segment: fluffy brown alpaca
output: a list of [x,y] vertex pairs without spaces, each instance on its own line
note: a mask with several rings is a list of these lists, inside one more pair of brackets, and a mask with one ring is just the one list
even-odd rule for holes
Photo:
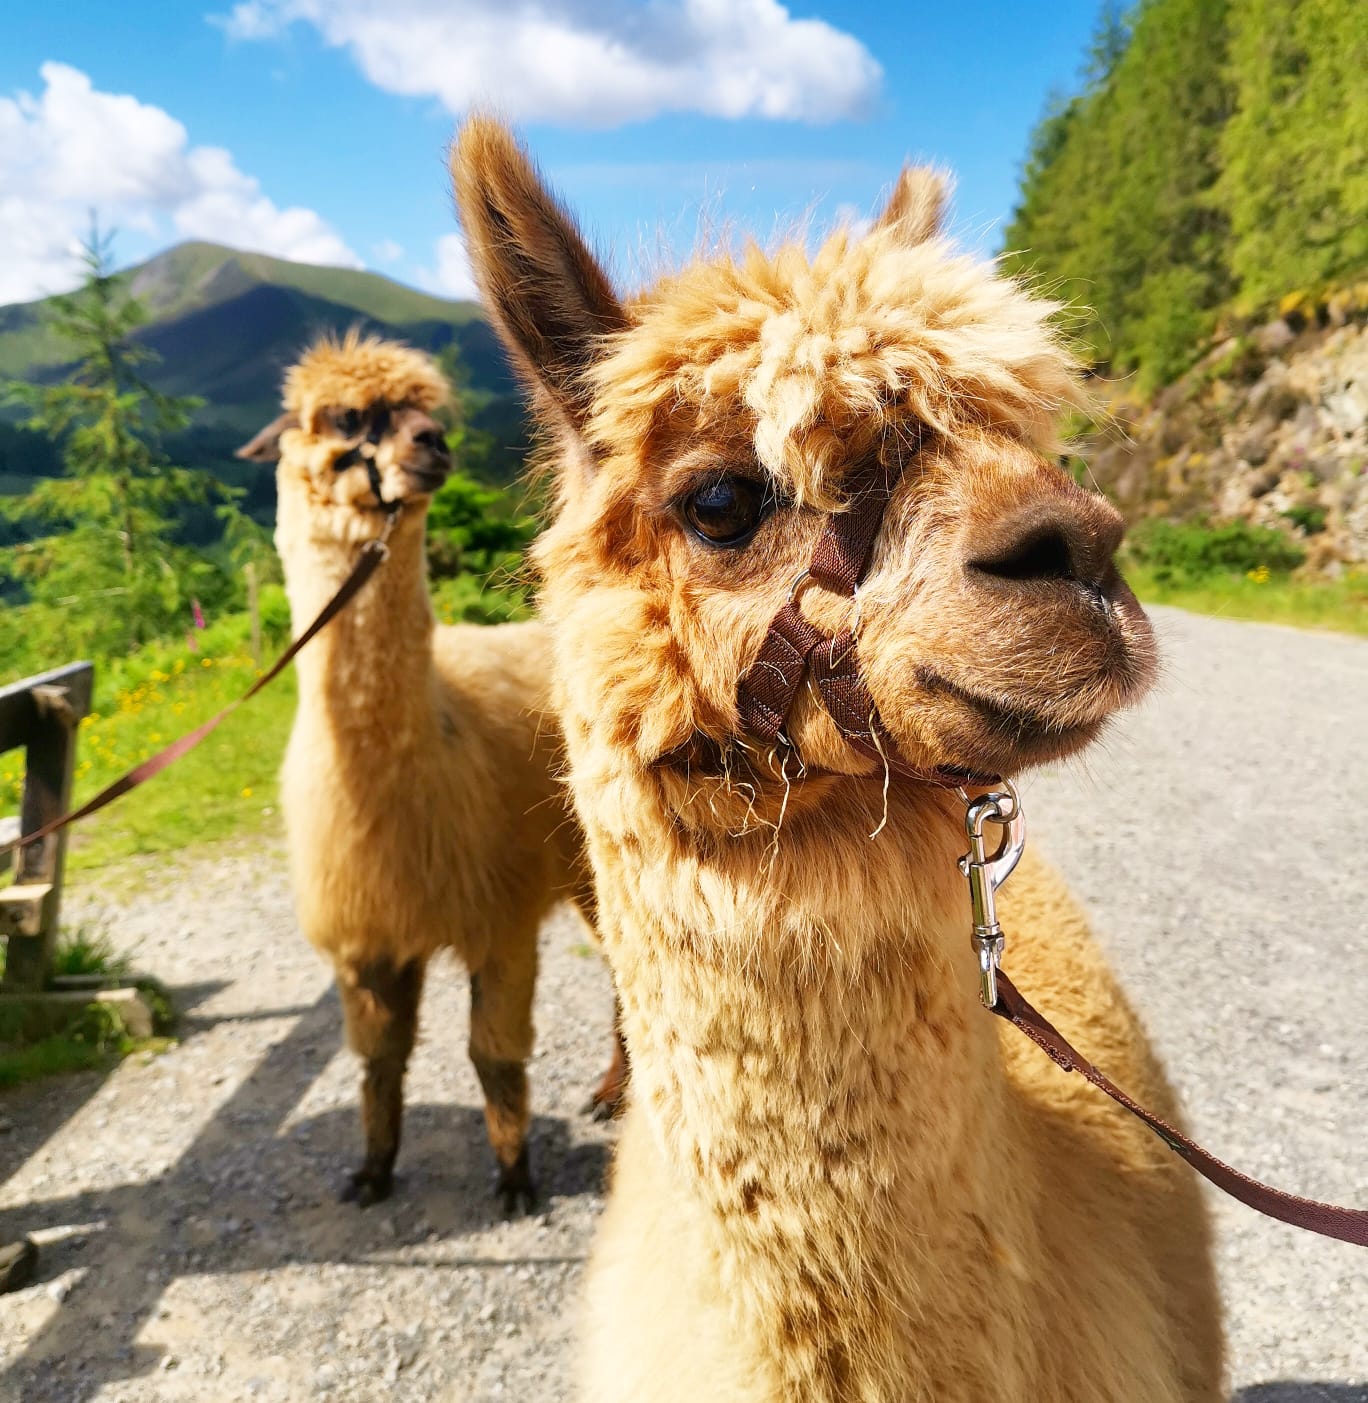
[[508,1208],[532,1196],[526,1140],[529,1115],[525,1061],[530,1053],[538,926],[551,905],[566,896],[592,921],[593,897],[580,834],[555,775],[562,762],[560,731],[548,709],[550,654],[547,633],[537,624],[436,627],[427,591],[423,540],[429,499],[450,470],[446,446],[431,412],[448,396],[446,383],[428,358],[402,345],[351,335],[341,343],[325,340],[311,349],[285,377],[285,414],[241,451],[242,456],[279,461],[277,541],[296,631],[306,627],[347,576],[363,543],[382,535],[388,515],[376,496],[404,505],[388,541],[390,558],[356,598],[298,658],[299,705],[281,776],[293,885],[301,928],[335,966],[349,1043],[365,1063],[361,1104],[366,1156],[343,1193],[364,1205],[389,1195],[400,1137],[404,1071],[413,1046],[426,963],[440,948],[450,948],[471,972],[470,1054],[485,1094],[488,1134],[500,1166],[499,1189]]
[[[849,745],[809,693],[790,717],[789,735],[809,771],[748,746],[739,734],[737,686],[855,469],[875,453],[903,468],[859,595],[858,656],[888,733],[911,765],[1010,774],[1079,749],[1146,687],[1153,667],[1149,625],[1112,564],[1121,521],[1053,466],[1054,418],[1080,395],[1074,366],[1047,325],[1052,308],[947,247],[939,235],[943,187],[930,172],[906,171],[877,225],[860,240],[838,231],[812,258],[798,245],[696,262],[624,304],[505,129],[479,118],[462,129],[452,159],[459,206],[484,296],[556,442],[559,516],[538,547],[572,786],[598,882],[602,933],[620,990],[634,1078],[611,1196],[590,1271],[584,1396],[590,1400],[869,1403],[1214,1403],[1221,1395],[1222,1343],[1206,1219],[1193,1177],[1162,1144],[979,1007],[965,891],[954,860],[965,849],[964,809],[947,791],[892,775]],[[1171,1115],[1174,1100],[1140,1028],[1060,882],[1028,861],[1004,891],[1009,967],[1025,991],[1139,1099]],[[850,620],[851,602],[807,587],[800,606],[828,632]],[[726,770],[679,762],[699,734],[717,744]]]

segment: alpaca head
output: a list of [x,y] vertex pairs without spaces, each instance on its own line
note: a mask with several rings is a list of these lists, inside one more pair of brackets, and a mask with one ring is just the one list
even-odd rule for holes
[[[459,208],[485,301],[560,448],[559,516],[538,550],[548,582],[544,606],[562,641],[567,733],[590,731],[640,772],[696,733],[724,742],[738,733],[737,686],[832,512],[846,510],[849,480],[874,457],[894,467],[897,479],[858,598],[858,657],[886,729],[910,764],[1009,774],[1078,749],[1145,688],[1153,668],[1150,627],[1112,561],[1123,530],[1115,509],[1059,470],[1054,428],[1061,409],[1083,400],[1075,365],[1049,323],[1057,308],[950,248],[939,233],[944,183],[928,170],[905,171],[881,217],[863,238],[837,231],[813,256],[797,244],[699,260],[624,303],[512,138],[496,122],[475,118],[460,133],[452,158]],[[836,772],[869,773],[876,763],[850,746],[809,693],[790,714],[788,734],[807,763]],[[808,587],[799,596],[806,616],[831,633],[852,621],[852,602]]]
[[379,534],[388,508],[398,501],[422,507],[450,473],[450,458],[441,427],[431,415],[450,394],[445,380],[429,357],[404,345],[350,332],[339,340],[327,336],[314,344],[286,374],[283,397],[285,412],[237,451],[240,458],[258,461],[277,461],[282,505],[288,498],[307,505],[314,534],[351,542]]

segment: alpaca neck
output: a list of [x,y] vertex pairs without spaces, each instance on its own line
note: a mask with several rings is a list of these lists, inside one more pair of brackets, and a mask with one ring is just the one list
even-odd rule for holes
[[[410,507],[397,520],[388,541],[389,555],[353,599],[300,654],[296,662],[301,712],[344,733],[354,729],[365,731],[364,756],[373,761],[376,746],[401,749],[427,741],[435,724],[431,693],[433,615],[427,592],[424,546],[425,513]],[[313,523],[282,496],[277,536],[296,637],[312,622],[353,570],[365,539],[347,540],[307,529]]]
[[800,818],[776,855],[758,851],[750,871],[737,861],[740,844],[728,845],[717,860],[668,858],[630,884],[629,906],[614,913],[610,952],[625,1011],[636,1098],[687,1193],[702,1203],[723,1275],[722,1289],[782,1397],[818,1400],[918,1397],[908,1345],[917,1323],[934,1321],[945,1265],[966,1249],[965,1229],[997,1218],[1001,1184],[996,1146],[1002,1112],[994,1027],[977,1007],[975,969],[967,938],[967,904],[953,867],[957,832],[940,799],[918,796],[894,803],[885,843],[868,841],[863,816],[828,814],[806,832]]

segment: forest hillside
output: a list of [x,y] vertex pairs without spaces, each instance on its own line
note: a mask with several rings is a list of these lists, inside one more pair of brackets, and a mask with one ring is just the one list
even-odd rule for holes
[[1248,524],[1284,535],[1309,571],[1331,573],[1368,564],[1368,62],[1368,5],[1359,0],[1142,0],[1130,10],[1105,8],[1075,94],[1053,98],[1030,143],[1018,206],[1005,235],[1005,265],[1067,302],[1069,327],[1094,370],[1106,410],[1085,448],[1088,470],[1132,518]]

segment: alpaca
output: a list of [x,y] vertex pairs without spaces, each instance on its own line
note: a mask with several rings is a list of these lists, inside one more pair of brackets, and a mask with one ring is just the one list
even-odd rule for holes
[[499,1164],[499,1191],[508,1209],[533,1198],[526,1140],[529,1116],[525,1061],[530,1053],[538,926],[553,903],[568,897],[592,923],[595,904],[581,837],[555,776],[562,762],[559,730],[548,712],[549,642],[539,624],[435,627],[426,585],[425,520],[431,496],[450,470],[445,440],[430,413],[448,396],[446,382],[428,358],[404,345],[352,335],[315,344],[285,376],[284,414],[239,452],[245,458],[278,461],[277,543],[296,632],[307,625],[350,572],[359,546],[388,532],[389,559],[365,588],[298,658],[299,705],[281,776],[291,872],[300,925],[311,942],[334,963],[349,1044],[363,1061],[362,1118],[366,1155],[342,1194],[364,1206],[389,1196],[400,1138],[404,1071],[413,1046],[426,964],[444,946],[465,962],[471,977],[470,1054],[484,1092],[488,1134]]
[[[459,209],[484,301],[533,396],[558,468],[558,513],[537,548],[570,781],[597,881],[601,933],[619,990],[633,1079],[608,1205],[588,1271],[584,1398],[635,1403],[852,1403],[1216,1403],[1224,1353],[1204,1209],[1190,1172],[1145,1130],[981,1008],[962,878],[965,808],[942,783],[1018,771],[1077,751],[1145,690],[1154,668],[1149,623],[1112,563],[1122,522],[1056,467],[1056,411],[1082,399],[1078,371],[1048,321],[1056,309],[949,247],[940,231],[946,190],[934,172],[909,168],[863,238],[839,229],[811,256],[798,244],[697,260],[625,303],[507,130],[478,116],[460,131],[451,159]],[[1172,1115],[1175,1101],[1141,1029],[1058,878],[1028,859],[1001,896],[1011,972],[1065,1030],[1146,1103]],[[737,691],[785,598],[827,635],[847,626],[882,728],[876,745],[855,745],[807,686],[770,745],[744,734]],[[856,605],[806,579],[816,544],[870,464],[894,480]]]

